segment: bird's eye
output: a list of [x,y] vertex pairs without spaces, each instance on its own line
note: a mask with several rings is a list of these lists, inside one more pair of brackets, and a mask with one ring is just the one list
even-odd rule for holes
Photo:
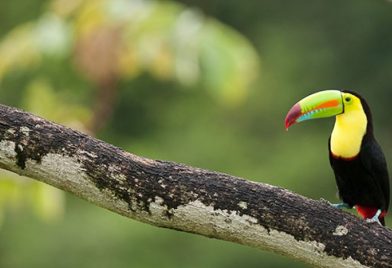
[[351,97],[345,97],[345,101],[348,102],[352,101],[351,100]]

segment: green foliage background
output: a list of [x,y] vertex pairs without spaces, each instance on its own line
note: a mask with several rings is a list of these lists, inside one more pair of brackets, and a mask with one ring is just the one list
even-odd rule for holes
[[[284,131],[283,122],[287,110],[300,98],[319,89],[344,88],[357,90],[368,100],[373,112],[377,137],[390,164],[392,160],[391,84],[392,70],[392,4],[387,1],[361,0],[333,1],[284,1],[184,0],[179,2],[159,1],[163,5],[169,4],[181,9],[190,8],[205,17],[211,27],[202,32],[204,57],[201,63],[203,75],[194,83],[187,83],[180,79],[167,79],[170,74],[159,69],[167,58],[162,58],[154,68],[142,71],[137,75],[124,75],[117,83],[116,101],[112,104],[112,113],[103,127],[96,132],[97,137],[134,153],[156,159],[165,159],[223,172],[287,188],[298,193],[316,199],[323,198],[337,202],[334,179],[327,158],[327,142],[334,120],[319,120],[292,128],[289,133]],[[11,175],[5,172],[0,179],[0,208],[4,213],[0,233],[0,267],[252,267],[305,267],[305,265],[284,257],[225,242],[150,226],[126,219],[71,196]],[[96,92],[94,80],[77,67],[71,53],[61,59],[47,57],[37,66],[13,70],[3,77],[0,84],[1,103],[23,108],[55,121],[88,131],[87,124],[93,115]],[[0,43],[16,26],[39,19],[51,2],[42,0],[0,1]],[[243,62],[234,56],[244,51],[253,51],[253,46],[258,54],[239,54],[254,59],[254,74],[249,74],[253,82],[240,81],[229,88],[222,77],[229,79],[235,67]],[[392,219],[387,217],[387,224],[391,226]],[[243,92],[235,91],[242,86]]]

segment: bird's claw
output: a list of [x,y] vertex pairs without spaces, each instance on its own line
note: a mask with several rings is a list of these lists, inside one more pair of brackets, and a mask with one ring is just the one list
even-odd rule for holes
[[377,223],[382,226],[382,225],[379,219],[380,213],[381,215],[381,211],[380,208],[372,218],[370,218],[366,219],[366,222],[369,223]]
[[366,222],[371,224],[374,223],[378,223],[381,227],[382,225],[378,217],[377,218],[373,217],[374,218],[366,219]]
[[346,209],[352,208],[346,203],[340,203],[336,204],[330,204],[334,207],[339,209],[348,208]]
[[346,203],[338,203],[336,204],[332,203],[329,201],[323,198],[320,198],[320,201],[329,205],[335,208],[341,209],[344,208],[350,209],[351,207]]

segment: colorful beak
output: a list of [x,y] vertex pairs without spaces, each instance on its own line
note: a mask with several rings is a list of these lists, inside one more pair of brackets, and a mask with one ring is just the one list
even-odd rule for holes
[[295,104],[289,111],[286,117],[285,122],[285,126],[287,130],[291,125],[307,120],[312,119],[329,117],[337,115],[343,113],[344,109],[342,97],[342,92],[338,90],[326,90],[315,93],[304,98]]

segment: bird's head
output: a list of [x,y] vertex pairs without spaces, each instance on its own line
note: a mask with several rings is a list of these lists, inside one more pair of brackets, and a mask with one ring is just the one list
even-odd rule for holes
[[328,90],[324,90],[310,95],[297,102],[289,111],[285,120],[285,125],[286,129],[296,123],[311,119],[323,118],[330,117],[342,114],[346,114],[360,110],[363,110],[363,101],[359,95],[350,91]]

